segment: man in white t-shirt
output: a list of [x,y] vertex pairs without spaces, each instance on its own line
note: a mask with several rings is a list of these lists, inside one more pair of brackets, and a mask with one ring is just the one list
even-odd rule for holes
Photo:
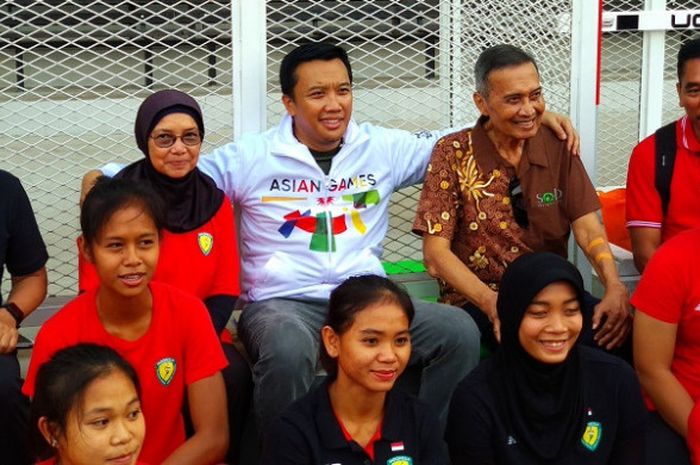
[[[422,181],[434,143],[447,131],[412,133],[403,130],[383,128],[366,123],[359,125],[352,120],[352,71],[344,48],[325,43],[309,43],[292,50],[281,63],[280,78],[286,115],[279,126],[261,134],[247,135],[200,158],[198,165],[239,206],[243,296],[247,301],[238,324],[239,334],[253,362],[254,400],[258,422],[263,433],[273,419],[292,401],[307,392],[315,377],[319,349],[319,336],[326,314],[327,301],[331,290],[350,276],[369,273],[384,274],[380,259],[388,225],[390,196],[396,190]],[[411,330],[413,348],[410,365],[420,367],[419,397],[428,402],[443,419],[454,387],[479,361],[479,332],[470,317],[455,307],[415,300],[416,314]],[[545,123],[557,127],[564,138],[563,124],[570,131],[569,121],[550,114]],[[96,172],[88,173],[83,183],[88,186]],[[102,170],[113,175],[116,167],[108,165]]]

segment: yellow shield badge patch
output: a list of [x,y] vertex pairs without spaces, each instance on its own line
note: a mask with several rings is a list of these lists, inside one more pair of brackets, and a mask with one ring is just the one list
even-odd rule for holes
[[203,232],[205,233],[199,233],[197,237],[199,247],[201,251],[205,256],[209,255],[213,247],[213,236],[209,233]]
[[159,381],[165,386],[169,385],[173,379],[176,371],[176,359],[168,357],[160,360],[156,365],[156,374]]
[[584,432],[581,439],[582,445],[591,451],[595,451],[599,444],[602,434],[602,425],[598,422],[588,422]]

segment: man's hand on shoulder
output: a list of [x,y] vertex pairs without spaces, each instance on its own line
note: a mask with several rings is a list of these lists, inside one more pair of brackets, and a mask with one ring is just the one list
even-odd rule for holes
[[580,138],[571,121],[567,116],[561,114],[548,111],[545,111],[542,116],[542,123],[553,131],[559,139],[567,141],[567,148],[570,154],[576,156],[580,156]]
[[599,345],[609,350],[620,346],[626,339],[630,331],[632,320],[631,308],[629,302],[629,296],[626,288],[621,282],[617,281],[608,285],[604,296],[600,303],[595,307],[593,318],[593,330],[596,332],[594,338]]

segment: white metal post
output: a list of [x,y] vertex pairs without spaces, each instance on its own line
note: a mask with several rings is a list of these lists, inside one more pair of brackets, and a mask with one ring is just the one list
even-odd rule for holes
[[[643,46],[641,78],[640,113],[639,140],[643,139],[660,127],[662,122],[665,51],[665,30],[654,30],[643,32]],[[645,0],[645,11],[665,11],[666,0]]]
[[453,127],[456,125],[454,107],[455,105],[450,84],[451,72],[451,32],[452,12],[455,11],[453,6],[451,0],[441,0],[439,6],[440,6],[439,19],[439,44],[437,58],[437,67],[439,75],[439,89],[447,89],[447,97],[450,110],[450,113],[447,127]]
[[463,48],[465,39],[462,26],[464,19],[460,16],[462,3],[462,0],[450,0],[450,6],[442,4],[440,13],[443,14],[448,10],[449,17],[441,18],[441,29],[447,21],[449,25],[449,35],[448,40],[451,47],[449,51],[449,62],[450,64],[448,77],[450,81],[449,87],[450,91],[450,119],[449,124],[452,126],[464,124],[464,121],[460,121],[461,112],[460,103],[463,104],[459,96],[463,97],[467,90],[463,71],[470,68],[464,66],[464,55]]
[[596,126],[597,114],[596,95],[599,72],[598,67],[598,24],[599,2],[588,0],[573,0],[571,53],[570,116],[581,137],[581,148],[582,160],[592,181],[596,184],[595,158],[596,148]]
[[232,22],[232,46],[233,76],[232,90],[233,134],[234,140],[239,138],[244,132],[259,132],[266,129],[266,87],[267,83],[266,74],[266,2],[261,0],[231,0]]
[[[600,5],[598,1],[584,0],[573,0],[572,23],[571,78],[570,99],[571,119],[581,135],[581,157],[587,172],[595,186],[597,179],[595,158],[596,154],[597,116],[597,108],[596,95],[599,75],[598,64],[598,57],[599,17]],[[583,276],[586,287],[590,289],[591,277],[591,267],[582,250],[576,248],[574,259]]]

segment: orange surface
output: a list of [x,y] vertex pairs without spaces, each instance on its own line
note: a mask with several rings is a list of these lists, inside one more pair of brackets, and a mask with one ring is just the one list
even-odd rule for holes
[[625,223],[625,188],[620,188],[605,192],[597,192],[602,205],[602,212],[603,220],[609,242],[631,251],[632,249],[630,238]]

